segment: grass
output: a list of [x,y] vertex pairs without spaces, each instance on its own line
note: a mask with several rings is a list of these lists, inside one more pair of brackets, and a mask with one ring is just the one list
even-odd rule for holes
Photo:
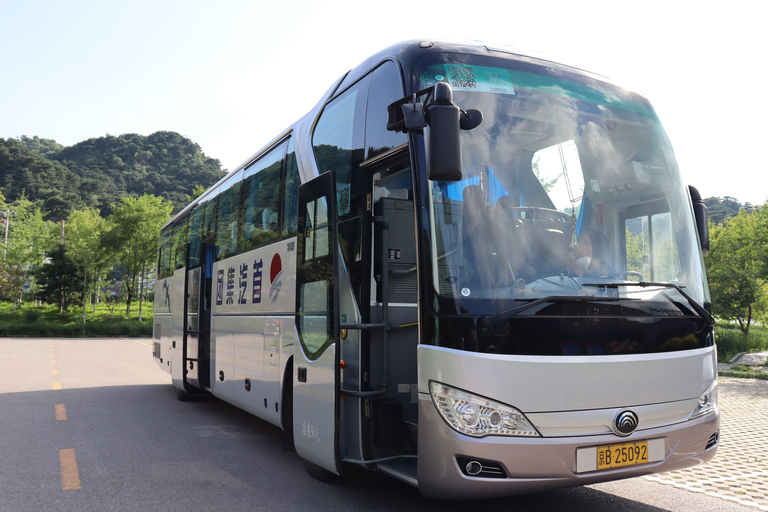
[[718,362],[728,362],[739,353],[745,352],[768,351],[768,327],[753,325],[750,327],[749,334],[745,336],[739,329],[734,326],[718,324],[715,329],[718,357]]
[[86,324],[82,320],[82,306],[70,308],[69,313],[59,313],[56,306],[46,305],[40,306],[24,305],[20,308],[12,309],[9,303],[0,303],[0,337],[16,337],[20,336],[39,337],[76,337],[117,336],[140,337],[152,335],[152,303],[142,304],[142,320],[138,321],[138,302],[133,302],[130,316],[125,316],[125,304],[117,305],[113,316],[105,304],[98,304],[94,314],[92,305],[86,309]]

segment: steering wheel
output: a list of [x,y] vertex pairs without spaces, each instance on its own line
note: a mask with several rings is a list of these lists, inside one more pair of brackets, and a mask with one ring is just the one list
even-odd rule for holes
[[622,276],[627,278],[632,277],[637,277],[641,283],[642,282],[645,281],[641,272],[628,270],[626,271],[622,271],[617,274],[617,277],[622,277]]

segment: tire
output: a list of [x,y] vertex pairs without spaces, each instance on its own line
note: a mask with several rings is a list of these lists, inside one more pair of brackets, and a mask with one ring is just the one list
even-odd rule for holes
[[303,461],[305,469],[310,476],[319,481],[324,482],[328,482],[333,480],[337,478],[337,475],[331,472],[304,459]]

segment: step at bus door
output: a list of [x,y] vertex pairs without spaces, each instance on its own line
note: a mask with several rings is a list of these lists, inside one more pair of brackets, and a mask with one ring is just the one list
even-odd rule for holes
[[334,172],[330,171],[299,187],[299,223],[297,247],[297,281],[296,326],[300,340],[294,347],[293,403],[293,432],[296,451],[303,459],[338,475],[338,459],[340,364],[338,345],[338,293],[336,289],[336,270],[338,266],[335,181]]

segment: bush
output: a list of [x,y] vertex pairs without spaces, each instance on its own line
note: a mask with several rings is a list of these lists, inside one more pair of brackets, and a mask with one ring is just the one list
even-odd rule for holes
[[745,352],[762,351],[768,350],[768,328],[753,325],[750,329],[748,335],[744,335],[740,330],[733,325],[722,326],[718,325],[715,329],[718,357],[718,362],[728,362],[739,353]]
[[98,306],[95,314],[90,308],[86,313],[86,323],[82,324],[82,309],[60,314],[55,306],[43,306],[37,307],[27,306],[22,310],[12,310],[9,304],[0,304],[0,337],[103,337],[146,337],[152,335],[152,304],[144,304],[142,321],[138,322],[138,311],[134,312],[128,317],[116,314],[112,316],[107,307],[103,305]]

